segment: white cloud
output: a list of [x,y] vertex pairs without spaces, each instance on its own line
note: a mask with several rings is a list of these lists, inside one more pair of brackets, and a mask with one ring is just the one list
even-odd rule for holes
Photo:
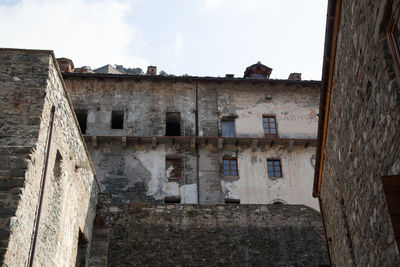
[[181,56],[183,54],[184,44],[183,38],[182,34],[178,33],[177,35],[176,33],[175,39],[173,45],[173,49],[175,53],[177,56]]
[[135,54],[134,48],[140,48],[146,45],[144,41],[139,39],[135,34],[135,29],[126,23],[125,18],[131,11],[129,4],[121,0],[110,1],[106,0],[72,0],[68,1],[60,0],[23,0],[15,5],[0,5],[0,47],[8,47],[46,49],[54,50],[57,57],[67,57],[72,59],[76,66],[89,65],[93,67],[99,67],[108,63],[112,64],[116,63],[131,67],[135,66],[145,67],[147,63],[146,59]]
[[216,9],[222,6],[226,1],[227,0],[202,0],[202,7],[207,10],[211,10]]

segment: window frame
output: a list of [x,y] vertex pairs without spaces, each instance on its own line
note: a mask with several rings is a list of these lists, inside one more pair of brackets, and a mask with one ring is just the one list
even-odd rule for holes
[[[281,160],[279,159],[273,158],[269,158],[271,159],[267,159],[267,174],[269,178],[283,178],[283,173]],[[270,167],[269,162],[272,162],[271,167],[272,165],[272,177],[270,174],[269,165]],[[279,171],[276,170],[275,166],[279,166]],[[275,175],[278,173],[280,173],[280,176]],[[280,163],[277,165],[274,163],[276,162]]]
[[[263,115],[262,120],[263,132],[265,137],[270,138],[277,138],[278,136],[278,129],[277,120],[275,115]],[[275,134],[271,134],[270,131],[272,129],[275,128]],[[274,119],[274,121],[272,124],[271,121],[269,119]],[[269,134],[266,133],[266,129],[268,129],[269,133]],[[269,125],[268,126],[268,128],[265,127],[265,124]],[[268,119],[268,120],[266,123],[264,119]],[[274,127],[271,127],[271,125],[274,125]]]
[[385,196],[386,203],[393,229],[394,235],[398,248],[400,248],[400,222],[399,224],[400,218],[400,200],[400,174],[398,175],[393,175],[383,176],[382,178],[383,192]]
[[[223,160],[222,165],[223,169],[223,175],[226,176],[239,176],[238,163],[238,162],[237,158],[231,157],[224,157]],[[228,165],[225,164],[225,161],[227,161],[229,162]],[[235,164],[232,164],[230,163],[234,161],[235,161]],[[225,166],[229,166],[228,167],[228,169],[225,169]],[[233,165],[236,169],[231,168]],[[236,172],[236,174],[231,174],[234,172]],[[226,174],[226,172],[227,170],[228,174]]]
[[[221,122],[221,130],[220,135],[221,137],[234,138],[236,137],[236,123],[234,118],[224,118],[226,119],[221,119],[220,124]],[[224,136],[223,133],[223,123],[226,123],[229,122],[233,123],[233,136]]]
[[[398,22],[399,24],[399,20],[397,17],[396,19],[394,14],[392,14],[389,20],[388,26],[386,32],[389,45],[389,48],[391,52],[393,60],[394,70],[396,78],[398,84],[400,84],[400,28],[399,30],[399,34],[396,34],[397,26]],[[396,102],[400,104],[400,88],[396,88]]]
[[395,19],[394,15],[392,14],[389,20],[387,31],[387,37],[389,42],[389,46],[392,54],[394,66],[395,71],[397,80],[400,81],[400,41],[398,37],[396,37],[396,32],[395,34],[397,24],[399,19]]

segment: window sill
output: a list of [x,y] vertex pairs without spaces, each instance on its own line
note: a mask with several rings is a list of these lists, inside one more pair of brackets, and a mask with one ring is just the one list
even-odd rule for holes
[[284,176],[277,177],[273,176],[273,177],[268,176],[269,179],[274,180],[282,179],[283,177]]

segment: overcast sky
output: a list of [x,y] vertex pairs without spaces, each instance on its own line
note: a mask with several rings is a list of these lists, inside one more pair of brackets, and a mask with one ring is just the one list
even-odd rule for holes
[[140,67],[146,70],[148,65],[155,65],[161,70],[178,75],[187,74],[197,76],[223,76],[227,73],[235,74],[235,77],[242,77],[246,67],[259,61],[273,69],[271,78],[286,79],[291,72],[301,72],[303,79],[321,80],[321,74],[327,0],[129,0],[0,0],[0,47],[47,49],[54,50],[56,57],[66,57],[72,59],[76,68],[87,64],[94,69],[107,64],[122,64],[126,67]]

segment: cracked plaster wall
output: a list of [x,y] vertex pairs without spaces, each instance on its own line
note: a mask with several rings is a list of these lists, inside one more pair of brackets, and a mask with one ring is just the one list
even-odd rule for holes
[[[264,82],[234,81],[219,82],[195,80],[152,80],[104,78],[85,77],[81,78],[66,76],[65,80],[76,109],[88,109],[87,135],[145,136],[165,136],[165,112],[181,112],[181,135],[195,135],[196,87],[198,91],[198,104],[199,136],[218,136],[220,131],[220,117],[226,115],[236,115],[236,137],[264,137],[262,119],[263,115],[276,115],[279,138],[316,138],[317,130],[317,113],[319,101],[319,83],[269,84]],[[239,198],[242,203],[269,203],[280,197],[285,203],[307,204],[317,209],[316,201],[312,199],[311,188],[313,173],[310,161],[315,148],[311,147],[304,149],[295,147],[291,153],[285,147],[259,148],[255,153],[246,148],[233,148],[238,151],[240,180],[232,181],[224,178],[221,171],[222,156],[225,152],[219,152],[216,146],[208,144],[199,146],[199,202],[206,204],[224,203],[225,198]],[[125,148],[112,141],[102,143],[90,150],[103,192],[111,192],[116,202],[138,201],[145,202],[162,202],[166,196],[180,196],[183,203],[197,203],[197,165],[196,152],[188,147],[175,148],[172,144],[158,145],[155,149],[144,145],[129,145]],[[184,179],[168,181],[165,171],[165,156],[177,155],[185,160],[184,169]],[[281,157],[285,177],[276,181],[269,180],[265,171],[266,157]],[[110,130],[112,108],[117,109],[125,108],[125,119],[124,130]],[[254,155],[257,159],[254,163],[250,160]],[[270,95],[273,99],[265,100]]]

